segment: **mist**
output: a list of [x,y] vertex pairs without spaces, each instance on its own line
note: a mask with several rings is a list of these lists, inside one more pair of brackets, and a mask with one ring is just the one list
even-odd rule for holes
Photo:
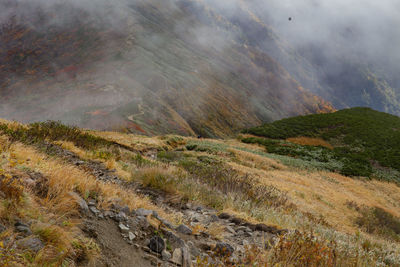
[[[131,115],[130,107],[146,101],[159,108],[165,106],[177,113],[173,115],[183,121],[192,119],[195,113],[198,118],[207,117],[209,112],[208,99],[210,94],[215,98],[220,87],[235,87],[240,93],[232,97],[232,102],[240,103],[245,95],[251,104],[255,114],[247,114],[248,120],[233,116],[226,120],[233,124],[238,120],[243,120],[240,125],[254,124],[295,114],[309,112],[309,108],[293,108],[285,103],[293,102],[298,97],[291,91],[300,86],[332,101],[336,88],[326,81],[331,77],[340,78],[343,71],[360,67],[372,71],[386,80],[394,89],[393,95],[400,95],[400,79],[396,76],[400,69],[400,3],[394,0],[373,1],[369,0],[295,0],[226,0],[220,1],[202,0],[114,0],[0,0],[0,24],[6,25],[12,21],[20,25],[25,25],[38,36],[55,36],[62,39],[58,42],[43,42],[41,49],[24,42],[20,54],[32,53],[15,66],[7,66],[0,71],[7,71],[0,79],[2,104],[0,108],[0,115],[25,121],[51,119],[61,119],[82,124],[84,120],[75,118],[77,112],[95,114],[98,109],[107,114],[122,113],[126,118]],[[281,70],[282,75],[288,81],[283,81],[277,86],[273,79],[268,79],[270,71],[260,66],[255,66],[250,56],[255,51],[265,58],[271,58],[283,67],[299,84]],[[82,25],[86,26],[82,39],[92,40],[83,46],[75,30]],[[66,45],[59,54],[58,47],[70,40],[63,33],[76,37],[70,46]],[[35,68],[35,79],[46,82],[32,83],[32,77],[25,73]],[[55,92],[51,101],[44,103],[42,96],[50,92]],[[37,112],[26,112],[23,107],[34,105]],[[275,64],[267,60],[266,66],[276,69]],[[9,60],[8,54],[2,53],[0,60]],[[157,113],[149,109],[150,117],[157,118]],[[359,103],[338,104],[339,108]],[[15,46],[15,42],[8,40],[6,45]],[[188,99],[178,100],[181,95],[186,95]],[[253,34],[253,26],[258,29]],[[40,59],[35,66],[36,57]]]
[[[366,59],[369,63],[390,64],[394,67],[398,68],[400,53],[399,47],[400,41],[400,2],[393,0],[376,1],[372,0],[325,0],[321,1],[311,0],[299,0],[295,1],[285,0],[256,1],[255,5],[262,8],[256,8],[258,15],[263,17],[268,24],[275,28],[278,33],[293,46],[300,49],[311,45],[323,47],[324,52],[329,58],[332,54],[344,56],[350,60],[356,56]],[[293,21],[287,21],[290,16]]]

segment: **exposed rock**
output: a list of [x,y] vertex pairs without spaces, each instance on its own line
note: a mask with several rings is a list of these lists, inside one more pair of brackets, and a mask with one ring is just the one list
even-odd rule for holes
[[191,258],[189,250],[187,246],[185,246],[181,248],[182,252],[182,267],[188,267],[192,266],[191,262]]
[[119,203],[123,201],[121,200],[123,199],[117,199],[113,201],[118,202],[118,203],[114,203],[111,204],[111,208],[115,211],[120,211],[122,208],[122,206],[118,204]]
[[217,216],[214,214],[212,214],[210,218],[211,218],[211,222],[216,222],[218,220],[218,216]]
[[181,208],[188,209],[192,209],[192,204],[188,202],[189,203],[187,203]]
[[176,228],[176,230],[177,232],[188,235],[192,234],[193,231],[187,226],[182,224],[180,225]]
[[120,228],[121,232],[126,233],[129,231],[129,227],[125,226],[124,224],[120,223],[119,226],[119,230]]
[[121,208],[120,211],[126,214],[130,214],[131,212],[130,208],[127,206],[125,206]]
[[172,232],[170,231],[164,231],[164,234],[167,239],[171,245],[175,246],[176,247],[181,247],[185,245],[185,242],[179,237]]
[[32,231],[31,231],[29,226],[20,222],[18,222],[14,224],[15,228],[18,232],[22,233],[26,236],[32,235]]
[[146,217],[154,213],[153,212],[152,210],[142,209],[144,208],[140,208],[136,210],[135,213],[137,216],[141,216]]
[[129,232],[128,235],[129,240],[131,240],[131,241],[135,239],[136,238],[135,234],[134,234],[131,232]]
[[229,256],[234,252],[234,248],[229,244],[224,242],[219,242],[218,244],[217,242],[215,249],[213,250],[217,251],[215,252],[222,256]]
[[245,226],[240,226],[236,229],[239,231],[241,230],[245,232],[252,232],[252,231],[249,227]]
[[158,261],[157,257],[154,256],[149,254],[145,254],[144,256],[143,254],[143,258],[151,262],[152,265],[155,266],[157,265],[157,261]]
[[142,216],[138,216],[137,218],[136,216],[137,222],[137,224],[143,229],[141,230],[146,230],[150,227],[150,223],[148,222],[147,218]]
[[244,236],[247,237],[252,237],[252,232],[244,232]]
[[201,249],[205,251],[207,251],[212,250],[212,249],[214,246],[215,245],[209,242],[204,242],[202,243],[201,243],[197,246]]
[[77,160],[74,164],[77,166],[83,165],[85,162],[80,160],[78,162]]
[[160,221],[160,222],[166,226],[167,227],[171,229],[175,227],[170,222],[166,220],[161,218]]
[[232,216],[226,213],[221,213],[218,217],[221,219],[230,219],[231,217]]
[[101,212],[94,206],[89,206],[90,211],[96,215],[97,215]]
[[88,201],[88,206],[96,206],[96,201],[92,199]]
[[165,261],[169,261],[167,260],[171,259],[172,256],[171,253],[165,250],[163,250],[161,254],[162,255],[162,259]]
[[143,248],[142,246],[142,250],[149,253],[151,252],[151,250],[148,246],[144,246]]
[[89,208],[85,200],[78,195],[77,193],[73,192],[69,192],[68,194],[74,199],[79,206],[81,213],[83,213],[87,214],[89,212]]
[[256,226],[256,230],[259,231],[271,233],[277,233],[278,231],[278,229],[277,228],[273,226],[269,226],[264,224],[257,224]]
[[115,215],[113,219],[118,222],[126,221],[127,219],[127,217],[125,213],[121,211],[120,213],[119,211],[119,213]]
[[159,236],[155,236],[151,238],[150,241],[149,245],[148,245],[151,250],[155,252],[160,253],[165,249],[165,241]]
[[115,216],[114,212],[112,211],[105,211],[104,214],[104,216],[111,218],[114,218]]
[[249,241],[245,240],[242,240],[242,245],[245,246],[249,246],[250,245]]
[[188,241],[187,243],[187,247],[188,246],[190,250],[190,254],[196,257],[200,255],[200,250],[192,243],[194,242]]
[[230,226],[226,226],[225,229],[226,231],[232,234],[235,234],[237,232]]
[[43,242],[38,238],[36,237],[28,237],[17,241],[17,246],[22,249],[27,249],[32,251],[36,253],[41,250],[44,246]]
[[245,223],[245,220],[241,219],[242,218],[232,217],[230,220],[231,222],[237,225],[241,225],[241,224]]
[[251,223],[246,222],[246,223],[243,224],[243,226],[246,226],[253,231],[256,231],[256,225]]
[[172,256],[171,261],[172,262],[178,265],[182,265],[182,261],[183,255],[182,257],[182,252],[181,248],[176,248],[178,249],[175,249]]
[[202,208],[204,207],[198,206],[194,209],[198,212],[200,212],[204,209]]

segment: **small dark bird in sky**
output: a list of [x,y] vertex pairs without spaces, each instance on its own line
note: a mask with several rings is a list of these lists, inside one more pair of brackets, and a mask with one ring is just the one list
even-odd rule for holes
[[288,20],[291,21],[292,21],[292,17],[289,17]]

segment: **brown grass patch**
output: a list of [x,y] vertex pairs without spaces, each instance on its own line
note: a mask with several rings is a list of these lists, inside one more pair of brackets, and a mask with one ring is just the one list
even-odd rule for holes
[[240,150],[236,149],[228,149],[228,151],[232,153],[234,156],[236,161],[241,164],[248,167],[266,170],[266,171],[273,170],[283,170],[287,169],[287,167],[273,159],[272,159],[259,155],[253,153]]
[[310,146],[320,146],[325,147],[332,150],[335,148],[330,144],[324,140],[320,138],[301,137],[295,137],[293,138],[289,138],[285,140],[287,141],[296,144]]

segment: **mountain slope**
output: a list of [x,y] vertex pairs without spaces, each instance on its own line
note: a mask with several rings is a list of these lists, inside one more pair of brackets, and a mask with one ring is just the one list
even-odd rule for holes
[[147,137],[117,132],[88,131],[54,122],[38,123],[27,125],[0,120],[0,265],[5,266],[132,266],[132,262],[141,266],[175,266],[179,265],[208,266],[212,265],[231,266],[277,265],[294,266],[399,266],[400,188],[394,183],[356,179],[298,164],[301,160],[267,153],[263,147],[242,143],[235,139],[219,140],[172,136]]
[[[91,9],[74,4],[63,3],[44,7],[35,2],[18,4],[3,0],[2,4],[9,13],[8,19],[2,22],[0,58],[2,63],[0,70],[1,94],[1,115],[26,122],[49,119],[58,120],[83,126],[101,129],[128,129],[136,133],[149,134],[174,132],[187,135],[197,133],[206,136],[227,136],[245,127],[257,125],[262,122],[300,114],[333,111],[332,106],[303,87],[283,68],[264,51],[251,43],[245,45],[245,41],[237,38],[248,30],[243,25],[235,26],[223,14],[195,1],[162,2],[158,1],[133,1],[122,11],[116,6],[104,6],[101,14],[93,14]],[[57,12],[64,9],[72,18]],[[51,20],[54,15],[59,16],[59,22]],[[30,13],[23,10],[35,10]]]
[[[332,160],[342,163],[335,169],[347,174],[376,177],[380,179],[400,181],[399,173],[400,169],[399,161],[400,151],[400,118],[386,113],[378,112],[368,108],[352,108],[329,114],[322,114],[303,116],[285,119],[244,131],[246,132],[271,139],[247,139],[247,142],[259,142],[265,144],[268,150],[287,155],[291,154],[301,157],[327,161]],[[296,142],[296,137],[320,138],[331,144],[315,149],[303,147],[305,150],[312,149],[308,152],[302,151],[302,148],[294,144],[290,145],[291,140]],[[273,141],[273,139],[287,140],[290,142]]]

